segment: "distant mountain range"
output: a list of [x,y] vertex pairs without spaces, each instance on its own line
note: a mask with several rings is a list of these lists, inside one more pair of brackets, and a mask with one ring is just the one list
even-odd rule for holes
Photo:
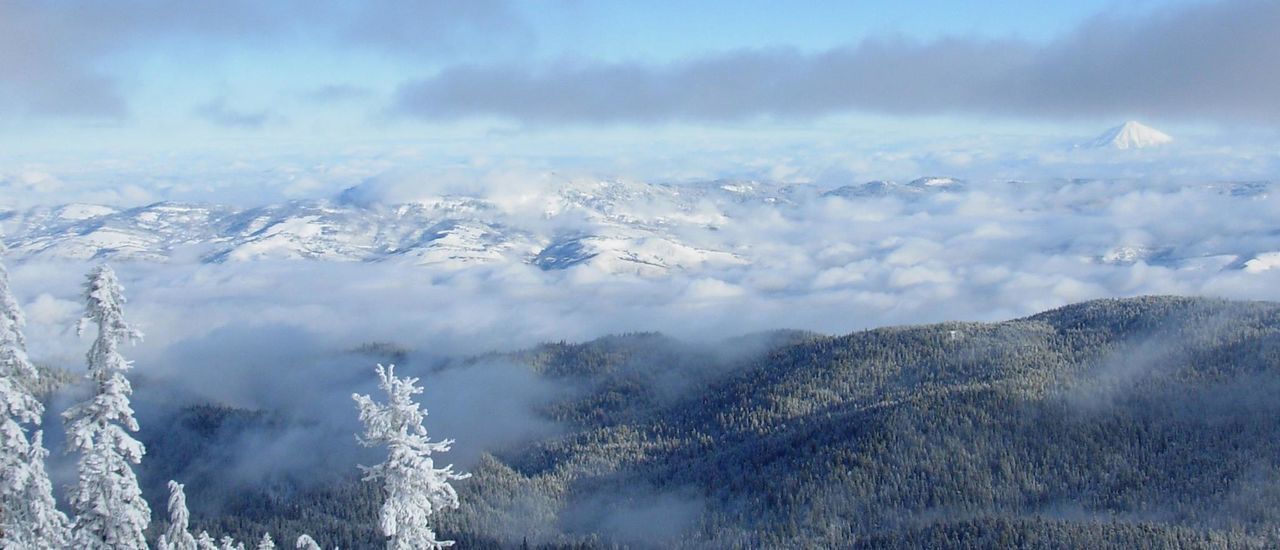
[[[247,208],[166,202],[131,208],[76,204],[0,212],[0,223],[13,260],[56,259],[191,263],[213,263],[264,260],[311,260],[356,262],[401,262],[449,270],[489,264],[528,264],[547,271],[586,266],[606,272],[658,276],[675,271],[718,270],[749,264],[781,246],[806,246],[769,233],[745,234],[743,226],[771,216],[803,228],[812,210],[838,200],[844,207],[864,201],[891,200],[906,212],[925,212],[969,192],[1017,193],[1029,184],[1018,182],[972,183],[949,177],[924,177],[908,182],[878,181],[829,187],[750,181],[716,181],[682,184],[606,180],[574,182],[548,189],[515,207],[480,196],[443,195],[398,205],[358,199],[360,193],[346,192],[330,200],[305,201]],[[1198,243],[1162,243],[1157,246],[1117,242],[1068,251],[1107,264],[1149,263],[1177,267],[1264,270],[1274,265],[1275,249],[1206,249]],[[1270,181],[1206,184],[1215,193],[1249,201],[1270,192]],[[1043,211],[1063,207],[1066,214],[1093,205],[1026,205]],[[1047,186],[1079,183],[1064,180]]]
[[[670,270],[745,264],[744,252],[715,238],[717,228],[759,207],[772,209],[820,198],[824,194],[810,187],[768,183],[720,181],[681,185],[614,181],[567,184],[544,195],[518,214],[480,197],[442,196],[406,204],[387,205],[356,200],[357,193],[347,192],[332,200],[291,203],[243,209],[212,205],[165,202],[125,209],[83,203],[0,213],[0,220],[9,230],[10,252],[18,257],[162,262],[179,261],[230,262],[270,259],[309,259],[335,261],[398,261],[453,269],[484,263],[522,262],[553,271],[588,264],[610,272],[632,272],[648,276]],[[922,178],[905,185],[872,182],[856,188],[875,195],[898,194],[907,197],[959,189],[962,182],[949,178]],[[854,187],[842,187],[824,195],[857,195]]]

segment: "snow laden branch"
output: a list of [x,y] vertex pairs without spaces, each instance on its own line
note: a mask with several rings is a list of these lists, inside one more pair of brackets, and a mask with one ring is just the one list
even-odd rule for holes
[[405,550],[436,549],[452,546],[455,542],[438,540],[430,526],[432,514],[445,509],[455,509],[459,506],[457,494],[448,481],[468,478],[469,474],[454,473],[452,465],[436,468],[431,455],[449,450],[454,440],[431,441],[423,424],[427,413],[413,400],[413,396],[422,392],[417,378],[399,378],[394,373],[394,365],[386,367],[378,364],[376,371],[380,380],[380,387],[387,395],[387,403],[376,403],[367,395],[353,394],[365,431],[356,438],[365,447],[385,446],[389,452],[386,461],[376,466],[362,468],[366,481],[382,481],[384,501],[380,511],[379,526],[389,550]]
[[124,374],[131,366],[118,351],[121,344],[138,341],[142,336],[125,321],[123,289],[111,267],[101,266],[90,273],[85,288],[86,311],[80,325],[82,333],[87,324],[96,324],[97,335],[87,355],[88,367],[87,376],[94,391],[87,400],[72,407],[64,415],[68,425],[68,446],[81,453],[78,463],[78,483],[71,492],[71,505],[76,515],[72,531],[74,547],[86,550],[147,549],[144,532],[150,520],[150,508],[142,497],[132,465],[139,464],[145,452],[143,445],[129,434],[139,429],[130,402],[131,386]]
[[[27,355],[24,333],[25,319],[9,287],[7,270],[0,264],[0,549],[49,549],[66,547],[69,521],[56,507],[44,461],[48,453],[42,442],[42,431],[35,431],[28,436],[28,428],[40,425],[43,406],[30,391],[39,375]],[[6,250],[0,241],[0,254]]]

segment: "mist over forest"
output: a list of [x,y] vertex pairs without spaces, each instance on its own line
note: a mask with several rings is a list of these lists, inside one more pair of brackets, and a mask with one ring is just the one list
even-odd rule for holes
[[[356,446],[351,434],[359,430],[349,395],[374,390],[370,364],[395,362],[400,372],[422,377],[432,433],[459,439],[447,458],[474,477],[456,482],[462,508],[440,515],[440,533],[471,547],[548,547],[920,546],[1268,547],[1276,543],[1274,510],[1276,408],[1269,397],[1280,384],[1275,371],[1280,304],[1190,298],[1148,297],[1093,301],[997,323],[958,322],[873,329],[832,336],[806,331],[774,331],[696,342],[658,333],[619,334],[579,343],[548,343],[514,351],[447,357],[381,341],[339,350],[290,330],[228,330],[174,348],[171,359],[203,357],[191,371],[217,373],[180,381],[136,376],[134,401],[148,453],[138,472],[144,492],[160,511],[167,479],[181,479],[188,487],[193,527],[251,540],[263,531],[285,536],[309,533],[324,545],[376,546],[377,490],[360,481],[356,465],[376,462],[378,454]],[[54,481],[68,481],[72,466],[55,456],[49,463]]]

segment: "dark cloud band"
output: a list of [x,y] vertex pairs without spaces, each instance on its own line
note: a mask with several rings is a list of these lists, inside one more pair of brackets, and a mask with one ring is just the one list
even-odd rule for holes
[[1017,40],[953,38],[924,43],[890,39],[871,40],[852,47],[811,54],[789,49],[742,50],[662,65],[631,63],[559,64],[533,68],[511,65],[464,65],[448,68],[429,78],[402,85],[394,108],[404,114],[427,119],[494,116],[539,123],[574,122],[594,123],[747,119],[756,117],[799,118],[853,111],[911,114],[969,113],[1022,117],[1141,116],[1276,124],[1280,117],[1280,35],[1280,3],[1267,0],[1226,0],[1137,17],[1098,17],[1084,23],[1067,35],[1046,44]]

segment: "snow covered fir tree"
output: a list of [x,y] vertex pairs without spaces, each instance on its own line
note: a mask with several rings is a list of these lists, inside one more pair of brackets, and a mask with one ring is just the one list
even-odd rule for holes
[[432,515],[439,511],[458,507],[458,495],[448,481],[466,479],[468,475],[454,472],[452,465],[436,469],[432,454],[449,451],[454,440],[431,441],[423,422],[427,414],[412,398],[423,391],[417,384],[418,378],[395,376],[394,365],[385,367],[378,365],[376,369],[380,382],[380,387],[387,395],[387,403],[377,403],[368,395],[353,394],[365,431],[358,439],[363,446],[387,448],[387,459],[379,465],[364,468],[366,481],[381,481],[385,499],[381,507],[378,524],[388,550],[438,549],[453,546],[453,541],[439,540],[431,527]]
[[[68,500],[73,514],[71,518],[59,510],[44,461],[48,455],[39,426],[45,407],[32,391],[41,375],[26,353],[25,318],[9,286],[8,273],[0,263],[0,414],[0,540],[0,550],[136,550],[149,548],[147,531],[151,525],[151,510],[142,493],[134,467],[141,465],[146,447],[130,434],[140,429],[130,402],[133,387],[125,375],[132,365],[121,353],[120,346],[138,341],[143,336],[124,319],[125,291],[114,271],[105,264],[91,271],[83,288],[84,315],[78,327],[82,333],[89,325],[97,330],[87,355],[88,397],[62,414],[66,421],[68,450],[78,453],[76,484],[68,489]],[[190,516],[183,484],[169,481],[168,521],[154,542],[157,550],[234,550],[246,548],[245,544],[225,535],[218,542],[206,531],[191,535]],[[298,536],[295,547],[306,550],[318,550],[322,547],[308,533]],[[252,548],[267,550],[277,548],[270,534],[265,532]],[[417,533],[412,525],[401,528],[404,533]],[[439,476],[441,471],[431,469],[426,475]],[[451,491],[452,503],[456,508],[456,496]],[[431,449],[440,450],[439,444],[431,444]],[[410,475],[393,468],[399,475]]]
[[150,507],[143,498],[133,466],[141,462],[146,448],[129,433],[139,429],[130,401],[132,386],[124,374],[132,366],[120,353],[120,344],[136,342],[142,335],[125,321],[123,289],[111,267],[101,266],[91,273],[85,286],[86,309],[81,328],[90,323],[96,326],[97,333],[89,351],[87,376],[91,385],[91,393],[88,399],[72,407],[66,413],[69,447],[80,453],[78,465],[78,482],[70,497],[75,518],[72,530],[73,544],[87,550],[116,550],[146,548],[145,530],[150,522]]
[[[43,446],[41,432],[30,430],[40,424],[43,406],[30,391],[39,375],[27,356],[24,332],[25,319],[9,287],[8,272],[0,263],[0,529],[0,546],[6,549],[39,549],[60,548],[66,545],[69,525],[66,516],[57,510],[45,466],[47,452]],[[0,241],[0,254],[6,250]]]
[[183,485],[171,480],[168,484],[170,495],[168,502],[169,521],[165,533],[161,535],[157,545],[157,550],[195,550],[197,546],[197,540],[189,531],[189,522],[190,514],[186,504],[186,498]]

